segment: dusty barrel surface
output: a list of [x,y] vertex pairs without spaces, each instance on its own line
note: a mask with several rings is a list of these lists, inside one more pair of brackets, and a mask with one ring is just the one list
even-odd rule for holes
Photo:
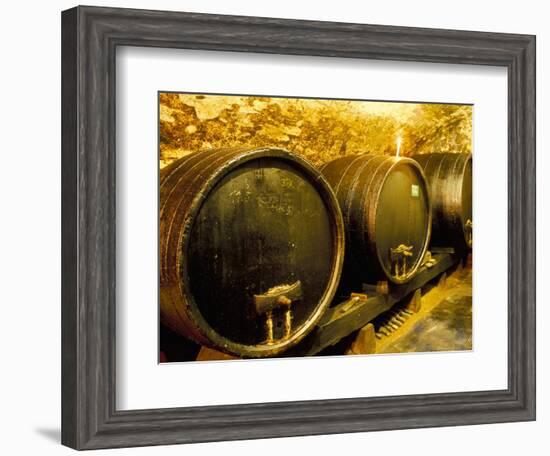
[[312,329],[333,298],[342,269],[344,242],[342,217],[332,190],[319,171],[294,154],[274,148],[211,150],[189,155],[169,165],[160,172],[160,286],[161,322],[174,331],[200,344],[242,357],[273,356],[294,345]]
[[454,153],[431,153],[427,154],[416,155],[412,158],[423,167],[429,186],[433,210],[432,238],[431,245],[435,247],[453,247],[462,251],[472,248],[472,154]]
[[410,280],[420,265],[428,245],[431,225],[431,212],[427,186],[421,167],[415,161],[405,158],[366,154],[346,156],[330,162],[321,167],[322,172],[334,190],[343,214],[346,236],[346,257],[344,270],[352,282],[375,283],[386,278],[395,283],[404,283]]

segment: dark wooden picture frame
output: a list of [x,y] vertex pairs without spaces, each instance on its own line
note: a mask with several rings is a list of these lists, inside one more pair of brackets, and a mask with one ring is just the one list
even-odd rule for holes
[[[78,7],[62,12],[62,443],[77,449],[87,449],[259,438],[535,420],[535,36],[382,26],[91,7]],[[402,396],[142,410],[117,410],[115,398],[115,263],[115,156],[115,57],[117,45],[320,56],[502,66],[508,68],[508,389],[502,390]]]

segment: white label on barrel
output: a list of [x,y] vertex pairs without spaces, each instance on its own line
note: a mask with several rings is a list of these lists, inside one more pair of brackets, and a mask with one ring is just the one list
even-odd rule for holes
[[411,187],[411,197],[419,197],[419,186],[414,184],[412,184]]

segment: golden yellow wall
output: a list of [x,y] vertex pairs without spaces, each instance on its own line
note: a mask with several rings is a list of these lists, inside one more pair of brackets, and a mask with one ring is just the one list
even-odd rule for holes
[[396,154],[397,138],[401,138],[400,154],[406,156],[416,153],[437,152],[471,152],[472,142],[472,105],[458,105],[374,102],[359,101],[279,98],[162,93],[160,97],[160,162],[161,168],[176,159],[202,149],[241,146],[276,146],[298,153],[318,165],[343,155],[357,153]]

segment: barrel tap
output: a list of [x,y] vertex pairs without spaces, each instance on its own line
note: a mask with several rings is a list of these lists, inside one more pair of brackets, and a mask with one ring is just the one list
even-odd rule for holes
[[407,246],[401,243],[398,247],[394,248],[390,248],[390,259],[394,270],[394,274],[396,278],[405,278],[407,271],[407,259],[413,255],[413,246]]
[[271,288],[264,294],[258,295],[254,295],[254,305],[256,312],[259,316],[265,315],[266,337],[265,342],[268,346],[276,343],[274,336],[274,314],[276,310],[282,310],[284,314],[284,336],[280,339],[287,339],[291,336],[293,315],[292,314],[292,303],[302,298],[301,282],[299,280],[294,283],[289,285],[288,284],[278,285]]
[[467,242],[470,247],[472,243],[473,224],[471,219],[467,219],[464,226],[467,233]]

